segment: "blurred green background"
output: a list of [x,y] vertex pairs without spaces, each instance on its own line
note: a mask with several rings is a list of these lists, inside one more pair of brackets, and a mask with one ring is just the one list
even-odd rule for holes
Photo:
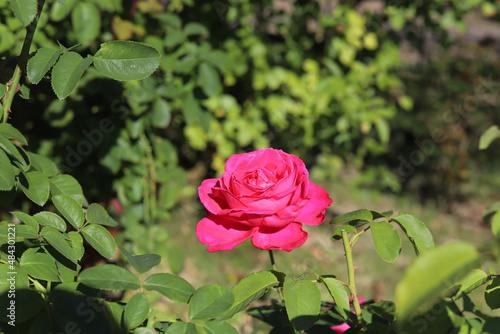
[[[267,255],[245,244],[230,252],[207,254],[194,235],[194,227],[204,213],[196,194],[201,180],[220,176],[228,156],[265,147],[278,148],[301,157],[309,168],[312,181],[326,188],[334,199],[327,218],[359,208],[406,211],[428,223],[438,244],[458,237],[479,245],[487,260],[498,265],[499,245],[482,219],[483,209],[500,198],[498,141],[482,152],[478,148],[479,137],[489,126],[500,123],[499,103],[500,77],[500,5],[495,1],[474,0],[400,1],[297,1],[91,0],[47,1],[34,41],[35,48],[59,44],[76,49],[80,54],[95,53],[101,42],[117,39],[142,41],[156,48],[162,55],[161,64],[154,75],[142,81],[119,82],[108,79],[89,67],[75,92],[63,101],[57,99],[47,78],[36,86],[23,82],[23,95],[31,99],[14,101],[10,122],[28,138],[31,151],[53,158],[63,170],[79,180],[89,201],[106,204],[121,222],[116,241],[136,254],[151,252],[167,257],[164,269],[185,276],[194,286],[214,282],[232,284],[253,270],[268,268]],[[345,275],[342,248],[327,238],[333,229],[326,224],[310,231],[310,240],[294,255],[283,253],[277,255],[278,264],[299,274],[313,267],[324,273]],[[393,274],[394,266],[374,261],[373,247],[368,239],[354,249],[361,294],[371,298],[392,298],[394,285],[400,274]],[[25,36],[20,22],[11,14],[7,0],[0,0],[0,78],[8,78]],[[1,216],[18,209],[29,210],[29,204],[19,197],[11,203],[2,203]],[[401,257],[395,264],[400,272],[411,262],[411,255]],[[412,254],[408,246],[402,253]]]

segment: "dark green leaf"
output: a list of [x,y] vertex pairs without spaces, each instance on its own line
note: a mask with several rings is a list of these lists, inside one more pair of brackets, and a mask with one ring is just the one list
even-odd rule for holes
[[65,257],[71,261],[76,264],[78,259],[72,246],[65,238],[60,232],[50,227],[45,227],[41,230],[40,234],[45,240],[61,254]]
[[487,304],[492,310],[500,308],[500,277],[496,276],[490,282],[486,288],[485,295],[485,299]]
[[206,285],[201,287],[195,291],[190,300],[189,303],[188,315],[190,320],[199,319],[213,319],[224,315],[232,305],[234,299],[230,289],[219,285],[214,284],[212,285]]
[[50,190],[53,196],[64,194],[68,195],[72,197],[77,200],[79,204],[84,205],[86,202],[81,186],[75,178],[67,174],[60,174],[50,179]]
[[50,190],[50,184],[49,179],[46,174],[38,171],[31,171],[26,173],[22,173],[19,178],[19,183],[20,187],[26,196],[35,203],[40,206],[44,205],[48,199]]
[[102,226],[97,224],[90,224],[85,226],[81,231],[85,239],[97,252],[105,258],[111,258],[114,256],[116,249],[116,244],[115,240],[108,230]]
[[152,74],[159,65],[160,55],[157,50],[147,45],[140,43],[128,41],[113,41],[101,44],[101,48],[94,56],[94,66],[104,75],[117,80],[140,80],[145,78]]
[[0,134],[3,134],[6,138],[11,139],[17,140],[20,144],[24,145],[28,145],[28,143],[25,137],[15,128],[10,124],[8,123],[1,123],[0,126]]
[[124,318],[125,328],[129,331],[133,329],[143,323],[146,319],[148,315],[150,310],[150,306],[147,297],[142,293],[138,293],[133,296],[127,303],[124,313]]
[[332,220],[331,224],[339,224],[348,223],[352,221],[361,220],[365,221],[370,222],[373,220],[373,216],[371,212],[368,210],[364,209],[360,209],[355,211],[349,212],[339,216],[337,216]]
[[397,307],[398,318],[401,326],[407,320],[410,315],[416,312],[422,307],[428,307],[437,298],[443,295],[444,292],[449,290],[459,280],[477,265],[479,258],[477,250],[470,244],[463,242],[452,242],[429,250],[419,256],[407,269],[402,280],[397,284],[395,295],[395,300]]
[[149,276],[145,281],[143,285],[145,289],[157,291],[169,299],[183,303],[188,303],[188,302],[195,290],[188,282],[180,277],[171,274],[165,273],[160,273]]
[[20,265],[26,273],[34,278],[49,281],[58,282],[60,281],[56,265],[56,260],[50,255],[42,251],[39,251],[39,248],[30,248],[25,251],[21,257],[20,261]]
[[53,196],[52,201],[57,209],[62,215],[75,229],[79,229],[83,225],[84,221],[84,213],[82,208],[80,204],[72,197],[68,195],[62,194],[61,195]]
[[219,74],[215,69],[215,68],[210,65],[206,63],[201,63],[199,69],[199,76],[201,84],[201,87],[204,93],[209,97],[210,97],[222,90],[222,85],[220,81]]
[[339,313],[345,320],[350,311],[349,294],[346,288],[346,286],[336,279],[331,277],[321,277],[321,281],[325,284],[333,299],[338,306]]
[[22,222],[29,226],[34,230],[35,230],[37,233],[39,229],[39,225],[37,222],[35,218],[23,212],[17,211],[10,212],[15,216]]
[[90,287],[106,290],[116,290],[116,291],[128,289],[133,290],[139,289],[140,283],[136,276],[126,269],[116,265],[108,264],[97,266],[86,269],[81,272],[78,278],[78,281]]
[[238,282],[231,290],[234,300],[232,305],[224,316],[224,318],[230,318],[235,314],[248,308],[250,303],[258,299],[264,295],[270,287],[277,285],[278,281],[275,275],[267,271],[262,271],[260,272],[252,273]]
[[399,255],[402,247],[401,239],[398,232],[389,222],[385,221],[370,224],[372,238],[376,249],[381,258],[388,262],[395,262]]
[[39,83],[40,81],[52,67],[56,62],[59,57],[65,50],[65,48],[42,47],[36,51],[35,55],[28,60],[27,67],[27,74],[29,81],[35,84]]
[[26,170],[26,167],[29,166],[30,162],[29,163],[29,158],[25,152],[22,148],[15,144],[2,134],[0,134],[0,149],[2,149],[9,155],[19,162],[24,170]]
[[10,160],[3,150],[0,150],[0,191],[7,191],[13,188],[15,184],[15,175]]
[[93,41],[97,38],[100,32],[101,24],[101,19],[100,12],[96,6],[91,3],[85,2],[79,2],[77,4],[72,12],[72,20],[73,30],[78,41],[80,43],[85,46],[89,45]]
[[122,247],[119,247],[121,252],[125,255],[129,262],[132,266],[138,273],[142,274],[148,271],[153,267],[158,265],[161,261],[161,257],[157,254],[153,254],[133,255],[128,252]]
[[64,232],[66,231],[67,226],[63,219],[55,213],[44,211],[38,213],[33,216],[38,224],[45,226],[48,226],[54,228],[59,231]]
[[[46,305],[44,300],[41,295],[37,291],[26,289],[22,289],[15,292],[15,324],[17,325],[37,315]],[[4,294],[0,296],[0,320],[8,319],[7,316],[10,312],[8,309],[11,305],[11,298],[8,298],[8,294]]]
[[434,241],[432,235],[428,229],[423,222],[412,216],[407,214],[401,214],[393,219],[400,225],[407,236],[414,246],[417,255],[429,249],[434,248]]
[[318,318],[321,305],[321,299],[320,292],[316,284],[306,280],[295,281],[290,277],[286,275],[283,290],[286,309],[289,319],[296,330],[306,330],[314,324]]
[[20,20],[24,27],[28,26],[32,22],[35,17],[37,13],[37,6],[38,8],[37,0],[11,0],[11,6],[13,10],[16,17]]
[[103,225],[112,227],[116,227],[118,225],[117,223],[107,212],[100,204],[96,203],[92,203],[88,208],[86,214],[86,218],[89,223],[91,223]]
[[377,315],[385,319],[390,322],[394,321],[396,310],[396,305],[391,301],[382,301],[380,302],[379,302],[367,305],[365,309],[369,312],[373,314]]
[[92,63],[93,59],[89,54],[85,59],[77,53],[72,51],[69,51],[60,56],[60,58],[54,66],[52,72],[51,83],[54,91],[59,99],[63,99],[65,98],[74,91],[81,77],[89,65]]

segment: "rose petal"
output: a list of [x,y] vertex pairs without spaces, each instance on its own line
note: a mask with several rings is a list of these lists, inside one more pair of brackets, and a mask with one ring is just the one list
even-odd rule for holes
[[344,323],[336,326],[332,326],[329,328],[335,332],[335,333],[340,334],[344,333],[346,331],[351,328],[348,324]]
[[272,228],[261,227],[252,237],[252,244],[256,247],[265,250],[277,249],[279,250],[290,251],[302,245],[306,240],[308,235],[307,232],[303,231],[301,224],[296,223],[292,223],[282,229],[277,230]]
[[330,205],[334,200],[330,199],[328,193],[322,188],[310,182],[309,183],[309,190],[307,203],[301,212],[294,221],[309,225],[319,225],[324,221],[325,217],[325,211]]
[[196,227],[196,233],[200,242],[208,246],[207,251],[211,252],[218,251],[223,251],[230,250],[254,235],[258,228],[238,224],[233,221],[226,220],[222,217],[214,215],[209,215],[209,216],[200,220]]
[[198,189],[199,196],[202,203],[207,210],[211,213],[216,214],[220,211],[224,209],[228,209],[229,207],[223,195],[218,191],[213,188],[217,188],[218,179],[205,179],[202,183]]

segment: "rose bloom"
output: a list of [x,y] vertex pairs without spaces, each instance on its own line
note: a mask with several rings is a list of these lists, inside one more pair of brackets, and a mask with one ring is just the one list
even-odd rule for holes
[[208,246],[207,251],[211,252],[229,250],[250,238],[255,247],[265,250],[275,249],[289,251],[300,246],[306,241],[308,234],[302,228],[302,224],[313,225],[320,225],[325,220],[325,211],[333,201],[324,189],[308,181],[308,172],[302,160],[295,156],[279,150],[268,148],[246,153],[233,155],[226,162],[225,171],[220,178],[204,180],[199,188],[200,199],[209,215],[200,221],[195,229],[200,242]]
[[[342,324],[330,327],[330,329],[331,329],[338,334],[341,334],[351,328],[347,323],[342,323]],[[366,302],[367,301],[364,297],[360,296],[358,298],[359,303],[362,304]],[[354,311],[351,313],[355,313]],[[352,302],[351,305],[352,307]]]

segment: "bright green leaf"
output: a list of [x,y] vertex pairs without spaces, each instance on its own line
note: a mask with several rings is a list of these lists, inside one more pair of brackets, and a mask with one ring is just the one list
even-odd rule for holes
[[64,48],[42,47],[36,51],[35,55],[28,60],[27,67],[27,75],[30,82],[37,85],[40,81],[52,67],[56,62],[59,57],[65,50]]
[[47,281],[60,282],[56,265],[56,260],[50,255],[42,251],[38,248],[28,248],[22,255],[20,261],[20,265],[24,270],[27,274],[34,278],[43,280]]
[[275,275],[267,271],[262,271],[260,272],[252,273],[241,280],[231,289],[234,299],[233,303],[223,318],[230,318],[235,314],[246,309],[250,303],[258,299],[264,295],[270,287],[277,285],[278,281]]
[[349,294],[344,284],[332,277],[321,277],[321,281],[325,284],[330,294],[338,307],[341,316],[347,319],[347,315],[348,315],[350,311]]
[[203,334],[198,331],[197,326],[193,323],[188,323],[180,321],[178,321],[169,326],[166,332],[164,333],[169,334]]
[[432,235],[424,223],[412,216],[407,214],[402,214],[392,219],[400,225],[407,236],[412,243],[414,247],[415,251],[417,255],[430,249],[434,248],[434,241]]
[[46,211],[43,211],[38,213],[33,216],[39,225],[48,226],[54,228],[59,231],[64,232],[66,231],[67,227],[67,226],[63,219],[58,215],[54,213]]
[[29,226],[34,230],[35,230],[37,233],[39,229],[39,225],[35,218],[23,212],[17,211],[13,211],[12,214],[17,217],[20,221]]
[[491,228],[493,233],[496,237],[500,237],[500,211],[499,209],[492,217],[491,224]]
[[101,17],[99,9],[91,3],[85,2],[78,2],[72,12],[72,20],[73,30],[77,39],[82,45],[87,46],[98,37],[101,27]]
[[321,305],[321,299],[320,292],[317,285],[307,280],[294,281],[291,277],[286,276],[283,288],[286,310],[290,321],[296,330],[306,330],[314,324],[318,318]]
[[84,213],[82,208],[80,204],[72,197],[68,195],[62,194],[61,195],[53,196],[52,201],[57,209],[62,215],[75,229],[79,229],[83,225],[84,221]]
[[142,293],[138,293],[133,296],[127,303],[125,308],[123,320],[124,321],[126,330],[129,331],[135,328],[144,322],[148,316],[150,309],[150,305],[148,300],[146,296]]
[[40,206],[44,205],[48,199],[50,190],[50,183],[47,175],[41,172],[37,171],[31,171],[26,173],[22,173],[19,178],[19,185],[21,189],[27,197],[35,203]]
[[107,212],[100,204],[96,203],[92,203],[88,208],[86,214],[86,218],[89,223],[91,223],[103,225],[112,227],[116,227],[118,225],[117,223]]
[[228,323],[223,321],[212,321],[205,323],[204,327],[208,333],[209,334],[222,334],[220,333],[229,334],[238,334],[238,331]]
[[52,87],[58,98],[62,100],[74,91],[81,77],[89,65],[92,63],[93,59],[90,55],[84,58],[77,53],[72,51],[64,53],[53,67],[51,81]]
[[117,265],[105,264],[83,270],[78,277],[78,281],[90,287],[98,289],[119,291],[127,289],[132,290],[139,289],[140,283],[136,276],[126,269]]
[[159,65],[160,55],[157,50],[147,45],[141,43],[128,41],[114,41],[101,44],[101,47],[94,56],[94,65],[98,71],[104,75],[114,79],[123,81],[130,80],[140,80],[145,78],[152,74]]
[[500,138],[500,129],[497,125],[493,125],[487,129],[481,136],[479,142],[479,150],[483,150],[489,147],[489,146],[495,139]]
[[356,233],[357,232],[355,227],[351,225],[340,225],[342,226],[338,226],[334,231],[331,238],[335,240],[341,240],[342,238],[342,231],[345,230],[347,234],[354,233]]
[[0,126],[0,133],[4,135],[5,137],[9,139],[13,139],[17,141],[21,144],[24,145],[28,145],[28,143],[26,139],[21,133],[21,132],[8,123],[1,123]]
[[180,277],[171,274],[165,273],[159,273],[150,276],[145,280],[143,285],[146,290],[150,290],[157,291],[166,297],[171,300],[176,301],[183,303],[188,303],[188,302],[195,290],[187,281]]
[[79,260],[83,257],[85,250],[83,244],[83,239],[79,232],[74,231],[70,231],[67,235],[70,240],[73,249],[75,253],[76,258]]
[[14,13],[16,17],[20,20],[24,27],[28,26],[33,20],[37,14],[38,4],[37,0],[11,0],[11,6]]
[[208,29],[203,25],[197,22],[188,22],[184,27],[184,33],[186,36],[195,35],[204,35],[208,34]]
[[402,247],[401,239],[397,230],[389,222],[385,221],[370,224],[372,239],[376,249],[381,258],[388,262],[395,262],[399,255]]
[[479,269],[474,269],[467,274],[464,278],[457,282],[457,284],[460,287],[457,293],[453,297],[453,299],[459,299],[464,294],[468,294],[477,288],[485,283],[489,280],[489,276],[483,271]]
[[201,84],[201,87],[204,93],[209,97],[210,97],[222,90],[222,85],[220,81],[219,73],[215,69],[215,68],[210,65],[206,63],[202,63],[199,67],[199,76]]
[[466,274],[476,267],[479,257],[477,250],[470,244],[463,242],[452,242],[429,250],[419,256],[407,269],[402,280],[397,284],[395,295],[395,300],[397,308],[398,319],[401,321],[400,326],[404,323],[410,315],[416,312],[423,307],[429,307],[432,302],[440,297],[452,287]]
[[75,251],[72,246],[60,232],[53,228],[49,227],[45,227],[41,230],[40,234],[46,241],[60,253],[65,257],[71,261],[76,264],[78,260]]
[[76,179],[70,175],[66,174],[60,174],[50,179],[50,190],[53,197],[58,195],[65,194],[70,196],[77,200],[79,204],[84,205],[86,202],[82,189],[80,185]]
[[114,256],[116,249],[116,244],[115,240],[108,230],[102,226],[97,224],[89,224],[82,229],[81,232],[86,241],[101,255],[105,258],[111,258]]
[[30,152],[27,152],[28,155],[31,161],[32,166],[37,170],[45,174],[49,177],[55,176],[55,175],[59,173],[59,170],[57,166],[53,161],[46,157],[41,155]]
[[50,11],[50,16],[51,20],[57,22],[61,21],[68,16],[71,11],[76,3],[79,1],[77,0],[66,0],[62,1],[54,1],[52,5],[52,7]]
[[160,263],[161,259],[160,255],[154,254],[133,255],[120,246],[121,252],[125,255],[129,262],[132,266],[138,273],[142,274],[148,271],[153,267],[158,265]]
[[199,319],[212,319],[224,315],[231,306],[234,299],[230,289],[216,284],[202,286],[194,292],[189,302],[188,316],[190,320]]

